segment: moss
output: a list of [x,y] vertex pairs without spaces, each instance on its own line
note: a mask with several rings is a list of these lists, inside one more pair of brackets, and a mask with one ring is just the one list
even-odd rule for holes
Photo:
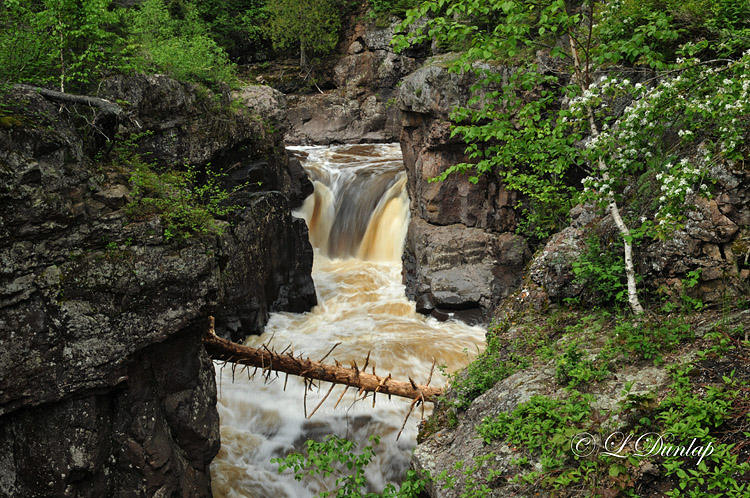
[[23,122],[16,117],[12,115],[0,117],[0,128],[7,128],[18,127],[23,126]]

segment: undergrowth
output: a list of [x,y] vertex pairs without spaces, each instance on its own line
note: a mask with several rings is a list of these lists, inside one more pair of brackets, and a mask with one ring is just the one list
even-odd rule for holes
[[134,135],[118,145],[114,151],[113,163],[130,171],[131,194],[132,199],[124,208],[130,220],[143,220],[155,215],[160,217],[163,227],[163,235],[165,240],[185,241],[192,237],[200,235],[222,235],[229,223],[220,219],[237,210],[238,206],[232,205],[227,202],[232,193],[247,186],[242,184],[230,192],[223,188],[222,183],[225,173],[214,170],[210,164],[203,167],[187,164],[182,169],[166,168],[159,169],[155,163],[146,161],[136,150],[136,143],[143,135]]

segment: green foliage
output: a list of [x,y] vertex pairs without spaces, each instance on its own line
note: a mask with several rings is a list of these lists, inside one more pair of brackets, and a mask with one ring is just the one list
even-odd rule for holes
[[131,218],[139,219],[155,214],[159,214],[164,225],[164,236],[166,240],[185,240],[195,235],[208,234],[221,235],[227,224],[217,220],[216,216],[225,216],[238,207],[224,205],[230,194],[220,186],[221,174],[213,171],[209,167],[206,171],[206,180],[202,183],[198,181],[199,171],[191,166],[187,166],[185,171],[172,170],[158,173],[145,164],[134,165],[130,178],[132,200],[125,208]]
[[234,61],[251,59],[259,51],[270,48],[271,42],[264,27],[268,20],[267,0],[204,0],[196,3],[195,7],[198,11],[202,20],[206,22],[208,34],[228,55]]
[[163,0],[146,0],[129,15],[134,40],[138,49],[135,64],[141,70],[151,72],[165,72],[177,79],[208,84],[219,82],[231,84],[235,82],[235,69],[226,54],[210,36],[206,25],[200,18],[194,4],[187,2],[183,4],[184,10],[182,20],[171,15]]
[[[461,472],[464,476],[464,487],[460,498],[480,498],[488,496],[491,492],[491,483],[502,476],[503,472],[490,468],[486,468],[496,456],[493,452],[488,454],[474,457],[472,465],[467,465],[462,461],[456,462],[455,469]],[[436,478],[443,483],[443,489],[450,489],[453,485],[453,480],[444,472]]]
[[[733,444],[719,444],[713,432],[733,416],[732,409],[734,404],[742,398],[740,388],[748,389],[746,383],[740,382],[731,375],[722,377],[722,386],[707,386],[704,392],[696,393],[689,376],[691,368],[676,368],[673,374],[674,383],[671,387],[672,394],[663,401],[659,407],[657,418],[661,423],[663,434],[678,436],[682,440],[698,439],[701,445],[714,444],[714,451],[694,468],[689,468],[689,464],[685,459],[678,456],[668,456],[663,463],[667,476],[677,476],[679,486],[665,495],[672,498],[680,497],[735,498],[747,497],[750,485],[746,482],[740,484],[739,477],[750,472],[750,462],[738,462],[738,455],[731,451]],[[748,396],[744,393],[744,400],[748,401]]]
[[600,304],[622,304],[627,302],[627,285],[625,279],[625,265],[621,256],[613,251],[604,248],[598,236],[590,236],[586,242],[586,250],[579,258],[571,264],[574,275],[574,282],[584,284],[586,294]]
[[586,384],[603,380],[610,373],[607,362],[600,362],[599,366],[592,360],[585,358],[587,352],[580,344],[574,343],[569,345],[563,354],[558,356],[556,362],[556,380],[560,383],[572,387],[582,384]]
[[690,296],[690,290],[696,287],[699,281],[702,270],[698,269],[686,273],[685,278],[681,279],[679,289],[679,304],[674,302],[667,302],[662,305],[662,311],[667,312],[671,312],[678,309],[685,313],[696,311],[701,311],[705,306],[704,302],[699,298]]
[[[428,480],[415,471],[409,471],[404,481],[398,489],[391,484],[386,485],[382,493],[366,493],[367,483],[365,468],[375,456],[373,446],[365,446],[360,453],[356,453],[356,445],[352,442],[334,435],[330,435],[320,442],[312,440],[307,441],[304,455],[300,453],[292,453],[283,458],[275,458],[270,461],[278,464],[279,473],[289,468],[293,470],[298,481],[307,476],[321,475],[323,477],[336,476],[335,493],[329,492],[320,493],[321,497],[335,496],[337,498],[374,498],[378,497],[391,498],[417,498],[423,491]],[[375,445],[379,444],[379,437],[371,436],[369,441]]]
[[532,198],[525,203],[520,203],[515,207],[521,214],[516,232],[528,238],[533,246],[547,240],[550,236],[569,224],[569,212],[576,202],[565,195],[557,198],[551,197],[543,202]]
[[[159,214],[164,228],[164,239],[171,240],[184,241],[196,235],[222,235],[228,223],[216,218],[224,217],[239,208],[226,202],[231,194],[222,187],[221,183],[226,173],[214,171],[209,164],[204,168],[186,165],[184,170],[169,169],[165,171],[156,171],[156,165],[147,163],[135,150],[135,144],[142,135],[134,135],[121,142],[114,150],[114,164],[130,170],[131,195],[133,200],[124,207],[130,219],[140,219]],[[239,185],[234,191],[242,189],[246,185]]]
[[626,356],[634,360],[647,359],[659,364],[662,360],[660,352],[672,350],[683,341],[693,339],[693,333],[689,324],[679,317],[674,317],[663,320],[657,319],[639,322],[623,321],[615,325],[613,343],[621,349]]
[[[628,395],[632,384],[626,385],[620,414],[639,413],[639,419],[631,427],[622,429],[625,434],[638,435],[647,432],[657,436],[656,447],[642,441],[638,449],[643,453],[637,457],[632,444],[616,450],[623,458],[613,458],[595,453],[584,457],[573,454],[570,443],[573,436],[585,432],[593,434],[606,415],[591,409],[592,398],[571,390],[568,400],[535,395],[527,402],[519,404],[511,413],[485,418],[476,430],[485,442],[506,441],[520,457],[513,459],[520,472],[513,479],[518,482],[548,489],[566,487],[624,493],[624,496],[635,496],[641,458],[648,458],[653,464],[663,467],[666,477],[673,476],[676,486],[665,494],[670,497],[747,497],[750,463],[740,461],[732,442],[744,441],[747,436],[748,382],[735,377],[734,372],[726,375],[715,374],[719,380],[706,385],[701,375],[690,374],[693,366],[678,366],[673,369],[674,384],[669,388],[669,395],[663,398],[655,392],[640,395]],[[488,496],[490,492],[478,471],[493,472],[479,465],[471,465],[469,474],[465,474],[465,492],[461,496]],[[698,463],[698,456],[662,451],[670,446],[688,446],[694,437],[696,446],[712,445],[712,450]],[[541,470],[529,470],[532,458],[541,464]],[[698,356],[705,359],[717,353],[713,349]],[[577,363],[580,355],[565,353]],[[744,348],[748,345],[736,340],[736,347]],[[447,482],[446,476],[437,476]]]
[[[722,161],[746,161],[742,138],[748,129],[743,117],[750,113],[750,53],[742,53],[750,44],[741,14],[747,10],[724,3],[709,6],[702,0],[683,2],[664,0],[613,0],[594,10],[593,2],[508,0],[501,2],[486,0],[429,0],[407,13],[403,34],[393,39],[398,49],[433,39],[440,45],[464,50],[449,70],[475,73],[478,80],[468,104],[453,111],[453,135],[463,138],[470,163],[452,165],[437,176],[438,181],[454,173],[470,173],[472,182],[485,173],[499,178],[504,185],[543,205],[569,200],[575,190],[570,183],[575,168],[587,172],[581,199],[618,213],[629,186],[647,171],[655,181],[649,212],[617,226],[628,248],[637,237],[665,237],[681,224],[695,195],[709,195],[706,177],[711,163]],[[689,12],[700,14],[699,26],[708,26],[722,15],[733,43],[692,41],[686,31],[675,23]],[[630,82],[627,68],[611,68],[613,62],[663,70],[645,84]],[[620,289],[614,290],[620,277],[611,272],[600,272],[604,286],[624,298]],[[731,52],[732,59],[701,61],[692,56]],[[630,278],[628,295],[635,301],[635,282]],[[640,312],[640,304],[630,302],[634,310]]]
[[468,407],[472,401],[492,387],[499,381],[511,375],[521,369],[530,366],[527,358],[520,354],[506,352],[497,330],[489,330],[487,334],[487,344],[485,350],[478,355],[464,370],[449,376],[453,398],[450,403],[456,408],[463,409]]
[[279,0],[268,3],[269,24],[268,28],[275,49],[284,49],[295,47],[300,47],[300,66],[306,67],[308,54],[325,55],[333,49],[338,41],[338,31],[340,27],[340,20],[337,9],[339,4],[334,0]]
[[[564,468],[569,458],[573,457],[570,442],[574,435],[588,429],[588,420],[591,414],[592,397],[572,391],[568,399],[562,400],[539,395],[532,396],[530,400],[520,404],[510,413],[503,413],[491,418],[485,418],[476,429],[486,444],[496,440],[501,440],[513,445],[523,447],[528,453],[539,457],[543,473]],[[564,472],[555,477],[541,476],[537,471],[525,476],[529,482],[541,477],[550,486],[568,485],[573,474]],[[584,469],[572,469],[578,478],[587,473]]]
[[[430,1],[407,13],[404,28],[429,15],[435,17],[409,34],[393,38],[398,49],[433,38],[444,45],[467,47],[466,51],[451,65],[451,71],[472,71],[480,80],[472,90],[473,96],[466,107],[456,108],[452,115],[455,125],[451,134],[461,137],[467,144],[466,152],[475,163],[464,163],[451,166],[437,177],[441,180],[456,172],[472,172],[471,180],[476,182],[480,174],[491,173],[500,177],[507,188],[519,191],[541,204],[560,203],[570,198],[572,189],[563,181],[570,166],[583,163],[574,146],[580,135],[568,133],[557,125],[559,101],[573,92],[573,87],[556,73],[545,73],[539,69],[535,58],[518,57],[537,46],[539,36],[554,37],[569,30],[580,22],[580,14],[569,15],[561,0],[548,0],[538,3],[519,1],[497,2],[465,0],[452,2]],[[483,65],[471,65],[474,60],[512,59],[517,69],[508,73]],[[565,54],[557,46],[552,52],[552,57],[561,57]]]
[[408,10],[418,5],[418,0],[367,0],[370,7],[375,14],[380,16],[385,15],[395,15],[401,17],[405,15]]
[[595,59],[598,64],[625,63],[637,66],[646,66],[656,69],[666,69],[673,65],[677,55],[697,55],[707,57],[738,57],[748,46],[748,35],[750,31],[750,2],[731,0],[621,0],[605,3],[600,15],[601,22],[596,25],[595,34],[600,41]]
[[187,0],[181,4],[180,17],[171,14],[163,0],[148,0],[133,8],[116,7],[111,0],[46,0],[38,2],[25,2],[14,0],[0,5],[0,75],[0,81],[29,83],[46,86],[54,85],[64,91],[84,93],[102,79],[112,74],[135,71],[165,72],[179,79],[210,84],[218,82],[230,83],[234,81],[234,68],[226,54],[212,38],[207,25],[200,18],[193,2]]
[[125,66],[125,42],[116,32],[115,28],[119,23],[118,15],[111,7],[111,0],[46,0],[38,2],[27,2],[12,0],[0,4],[0,81],[23,82],[41,85],[53,83],[62,90],[79,90],[88,86],[114,71],[122,70]]

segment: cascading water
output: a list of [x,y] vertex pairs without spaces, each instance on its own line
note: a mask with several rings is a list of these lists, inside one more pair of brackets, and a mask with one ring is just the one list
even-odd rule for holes
[[[280,351],[291,345],[294,351],[318,360],[337,342],[342,342],[327,361],[336,359],[346,366],[352,359],[361,365],[368,352],[378,374],[392,373],[395,379],[426,381],[433,359],[451,372],[466,364],[484,340],[484,330],[457,322],[439,322],[416,313],[414,303],[406,299],[401,281],[401,257],[409,216],[405,177],[399,145],[362,145],[331,147],[296,147],[316,188],[297,214],[306,219],[315,253],[313,272],[319,303],[309,314],[279,313],[272,315],[263,335],[248,337],[246,344],[257,347],[269,343]],[[415,443],[417,417],[412,416],[398,442],[396,438],[410,401],[379,396],[373,409],[371,399],[355,401],[355,389],[349,389],[337,409],[332,408],[344,387],[339,385],[309,421],[304,417],[304,388],[301,380],[289,377],[285,392],[283,374],[265,385],[259,375],[251,381],[237,369],[233,383],[231,367],[217,371],[222,448],[212,464],[212,479],[215,497],[313,497],[332,484],[318,480],[295,481],[291,473],[279,474],[270,460],[304,448],[305,440],[335,434],[365,446],[373,433],[382,437],[367,475],[372,490],[379,490],[388,482],[399,482],[408,468],[411,451]],[[309,414],[330,388],[325,385],[308,393],[306,403]],[[442,385],[444,381],[436,371],[431,384]]]

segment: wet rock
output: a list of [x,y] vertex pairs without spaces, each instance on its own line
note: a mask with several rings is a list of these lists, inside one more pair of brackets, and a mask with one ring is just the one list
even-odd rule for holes
[[[525,239],[515,235],[516,217],[514,209],[520,199],[516,194],[505,189],[497,178],[490,174],[484,175],[474,182],[466,175],[454,174],[439,183],[433,180],[453,165],[470,161],[464,152],[466,146],[459,138],[451,136],[451,113],[456,106],[467,104],[471,94],[470,87],[474,80],[473,75],[450,73],[447,68],[454,54],[432,57],[420,68],[403,79],[398,92],[397,104],[402,113],[401,145],[407,173],[412,215],[404,258],[404,272],[408,296],[417,299],[426,294],[434,296],[436,309],[456,311],[472,309],[481,311],[485,318],[490,315],[501,299],[515,291],[520,283],[524,265],[531,258]],[[472,322],[476,320],[463,313]]]
[[408,176],[412,212],[428,222],[439,225],[461,223],[468,227],[485,228],[497,232],[514,231],[516,224],[514,208],[520,199],[515,193],[507,191],[496,178],[489,174],[484,175],[475,183],[471,182],[468,175],[454,174],[439,182],[431,181],[453,165],[465,162],[471,162],[464,152],[465,144],[457,137],[451,137],[451,125],[450,114],[456,106],[466,105],[471,95],[470,86],[474,81],[472,76],[464,74],[459,75],[448,71],[447,66],[453,54],[432,58],[423,66],[403,80],[398,93],[398,107],[403,113],[401,144]]
[[[307,309],[316,302],[311,276],[312,254],[304,224],[290,216],[291,199],[305,190],[299,171],[289,171],[280,133],[258,132],[264,117],[243,114],[232,125],[206,118],[196,120],[209,128],[197,131],[188,121],[199,98],[192,87],[158,77],[134,77],[130,86],[124,78],[108,89],[127,88],[131,99],[130,119],[154,131],[154,139],[143,147],[159,149],[160,130],[178,134],[175,143],[155,155],[169,163],[190,143],[190,157],[218,164],[239,158],[239,149],[247,147],[240,166],[264,160],[268,170],[265,190],[235,192],[231,200],[242,208],[224,222],[223,235],[194,236],[181,243],[167,242],[159,216],[127,217],[123,207],[130,195],[127,172],[95,166],[85,143],[67,117],[37,94],[14,91],[7,106],[24,118],[24,126],[0,129],[0,404],[0,493],[15,496],[210,496],[209,463],[218,450],[218,420],[213,366],[200,343],[209,315],[216,316],[219,327],[226,323],[236,324],[234,339],[259,330],[272,310]],[[170,90],[178,93],[158,102],[157,96]]]
[[351,98],[341,91],[332,91],[325,94],[317,94],[290,98],[290,109],[287,115],[290,123],[290,129],[285,138],[288,144],[318,144],[322,145],[348,143],[386,143],[396,141],[400,130],[398,111],[392,106],[388,106],[389,92],[385,91],[373,95]]
[[416,311],[423,314],[428,315],[435,309],[435,305],[436,301],[434,297],[429,293],[425,293],[420,296],[416,301]]
[[287,115],[290,125],[286,138],[287,143],[299,144],[383,143],[397,141],[401,128],[398,109],[393,104],[395,100],[395,87],[402,77],[417,68],[417,61],[413,57],[394,53],[389,44],[398,21],[394,19],[389,25],[381,28],[372,23],[354,25],[342,49],[345,53],[333,67],[333,82],[336,88],[325,92],[294,96],[289,102],[290,108]]
[[408,230],[404,261],[407,296],[423,303],[430,303],[434,309],[451,310],[481,309],[484,316],[498,304],[501,299],[511,293],[519,283],[525,263],[530,259],[531,254],[523,238],[511,233],[495,234],[461,225],[433,226],[418,218],[412,218]]

